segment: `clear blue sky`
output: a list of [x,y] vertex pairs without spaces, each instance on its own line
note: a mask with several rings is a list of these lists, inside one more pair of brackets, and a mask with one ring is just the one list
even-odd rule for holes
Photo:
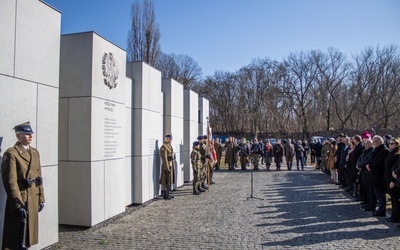
[[[164,53],[186,54],[196,60],[203,71],[204,76],[213,74],[217,70],[233,72],[250,63],[252,59],[267,57],[281,61],[292,52],[307,51],[317,49],[324,51],[330,46],[351,56],[370,46],[375,47],[379,44],[381,47],[393,44],[400,44],[400,0],[394,0],[154,0],[156,20],[160,26],[161,36],[161,48]],[[130,25],[130,11],[132,0],[43,0],[62,12],[61,33],[65,34],[89,31],[93,31],[126,50],[126,40]]]

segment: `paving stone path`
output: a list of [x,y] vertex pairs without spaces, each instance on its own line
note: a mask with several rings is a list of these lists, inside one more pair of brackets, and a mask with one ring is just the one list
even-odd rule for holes
[[87,229],[68,227],[61,227],[56,249],[400,249],[400,231],[395,224],[386,222],[385,218],[372,216],[370,212],[361,211],[359,203],[353,202],[350,196],[337,186],[327,183],[328,176],[307,166],[305,171],[269,171],[262,170],[253,172],[253,198],[251,198],[251,170],[215,171],[214,178],[216,184],[211,186],[211,190],[199,196],[192,195],[191,185],[185,185],[174,192],[175,198],[171,200],[156,199],[142,208],[128,212],[123,216],[97,228]]

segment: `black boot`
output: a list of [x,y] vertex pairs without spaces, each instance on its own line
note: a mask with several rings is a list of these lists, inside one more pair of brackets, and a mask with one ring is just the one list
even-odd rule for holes
[[170,194],[169,196],[169,191],[168,190],[164,190],[163,195],[163,199],[167,199],[167,200],[171,199]]
[[200,192],[205,192],[206,190],[201,188],[199,185],[198,190]]
[[200,192],[195,189],[193,189],[193,195],[200,195]]
[[207,186],[203,183],[201,187],[203,189],[207,190],[208,188],[208,186]]

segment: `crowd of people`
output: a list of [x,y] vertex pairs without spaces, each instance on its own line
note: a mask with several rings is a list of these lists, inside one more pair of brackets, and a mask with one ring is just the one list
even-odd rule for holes
[[277,140],[273,146],[269,140],[264,141],[255,139],[249,141],[244,138],[238,140],[232,137],[228,139],[223,148],[218,139],[214,145],[219,151],[216,161],[218,170],[222,154],[222,150],[225,149],[225,163],[230,171],[239,168],[245,171],[249,165],[253,170],[259,170],[262,165],[267,171],[271,171],[271,165],[275,162],[276,170],[280,171],[285,160],[287,170],[291,172],[294,160],[298,171],[303,171],[310,156],[310,163],[315,164],[315,168],[324,172],[329,176],[328,182],[337,185],[352,195],[355,201],[359,201],[363,210],[372,212],[372,216],[386,217],[387,194],[392,206],[392,212],[390,217],[386,218],[388,222],[400,223],[400,138],[395,138],[391,135],[380,136],[378,135],[372,136],[367,130],[360,135],[348,136],[341,133],[332,138],[326,138],[307,141],[303,140],[292,141],[291,139]]
[[[238,168],[242,170],[251,169],[256,171],[265,166],[265,171],[270,171],[273,162],[276,171],[280,171],[284,162],[288,171],[292,170],[294,160],[298,171],[303,171],[310,156],[310,163],[329,176],[328,182],[338,185],[351,195],[356,201],[360,202],[361,208],[366,211],[371,211],[373,216],[386,217],[387,195],[388,193],[392,207],[391,217],[386,218],[388,222],[400,223],[400,139],[389,135],[382,137],[378,135],[373,136],[366,131],[362,135],[348,136],[341,133],[332,138],[325,138],[307,141],[303,140],[292,141],[291,139],[277,140],[273,145],[268,139],[264,141],[254,138],[251,142],[243,138],[239,140],[230,136],[223,146],[219,139],[210,140],[205,136],[199,136],[193,144],[193,149],[191,153],[191,161],[193,173],[193,194],[197,196],[209,188],[206,184],[211,185],[216,183],[212,179],[214,170],[220,170],[222,155],[225,150],[225,165],[230,171]],[[167,148],[165,156],[165,162],[170,162],[173,152]],[[169,199],[167,184],[165,187],[164,198]],[[166,141],[168,145],[170,135],[166,135]],[[172,168],[167,166],[168,175]],[[166,182],[174,182],[165,178]]]
[[390,217],[386,218],[388,222],[400,223],[400,161],[400,138],[395,138],[391,135],[380,136],[378,135],[372,136],[368,131],[364,131],[361,136],[357,135],[350,137],[341,133],[337,137],[324,140],[316,168],[329,174],[329,182],[338,185],[346,191],[351,194],[353,198],[361,203],[361,208],[366,211],[371,211],[373,216],[386,217],[386,211],[387,201],[386,194],[389,195],[392,208],[392,212]]
[[252,164],[252,168],[255,170],[259,170],[260,166],[264,166],[267,171],[271,171],[271,164],[275,162],[276,170],[280,171],[284,159],[286,160],[287,170],[292,170],[293,161],[296,161],[297,170],[304,170],[304,168],[307,164],[308,157],[311,153],[311,162],[312,164],[315,157],[314,149],[315,145],[310,143],[310,145],[307,140],[298,140],[293,143],[291,139],[283,140],[276,140],[276,144],[272,144],[269,139],[264,140],[259,140],[255,138],[251,141],[246,140],[246,137],[239,140],[231,136],[224,145],[225,152],[225,163],[228,167],[229,170],[233,170],[238,167],[238,163],[240,164],[241,170],[246,170],[248,165]]

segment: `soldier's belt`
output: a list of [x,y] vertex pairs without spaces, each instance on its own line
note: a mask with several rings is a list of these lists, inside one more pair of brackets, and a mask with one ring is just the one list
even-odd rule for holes
[[37,186],[39,186],[43,184],[43,180],[41,176],[39,176],[35,178],[26,178],[28,179],[21,180],[24,184],[26,188],[30,188],[31,187],[35,184]]
[[167,160],[169,161],[173,161],[173,157],[171,156],[167,156]]

